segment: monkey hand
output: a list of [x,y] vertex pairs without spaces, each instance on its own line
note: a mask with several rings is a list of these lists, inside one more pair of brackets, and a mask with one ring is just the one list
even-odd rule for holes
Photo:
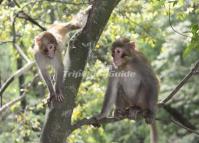
[[56,91],[55,100],[59,102],[63,102],[64,98],[63,93],[61,89],[62,88],[56,88]]
[[55,94],[52,94],[50,93],[47,100],[48,107],[50,107],[51,102],[55,96]]
[[61,93],[57,94],[56,95],[55,97],[56,101],[61,102],[63,102],[64,98],[63,94],[62,93],[60,94]]
[[50,107],[51,101],[54,99],[59,102],[63,102],[64,98],[63,94],[61,93],[50,93],[50,95],[48,97],[47,101],[48,107]]
[[147,110],[143,112],[143,115],[145,119],[145,121],[147,124],[151,124],[155,121],[155,117],[154,113],[148,110]]
[[99,115],[95,115],[94,118],[93,116],[94,122],[92,125],[95,127],[99,128],[100,127],[100,123],[98,122],[102,119],[106,117],[101,114],[97,114]]

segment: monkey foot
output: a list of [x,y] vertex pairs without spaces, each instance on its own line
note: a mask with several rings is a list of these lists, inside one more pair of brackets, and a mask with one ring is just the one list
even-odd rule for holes
[[135,106],[133,106],[126,109],[126,110],[128,113],[128,118],[133,120],[137,120],[142,117],[141,116],[142,111],[139,107]]
[[152,124],[153,123],[155,119],[154,118],[154,114],[150,111],[146,110],[148,111],[144,111],[143,113],[144,119],[145,117],[145,122],[148,124]]
[[47,104],[49,108],[51,104],[51,102],[55,96],[53,95],[51,96],[49,96],[47,100]]
[[125,110],[120,109],[116,109],[114,113],[114,117],[119,118],[126,116],[127,116],[127,114]]
[[61,102],[63,102],[64,98],[64,96],[62,95],[56,95],[55,97],[56,101]]
[[59,102],[63,102],[64,98],[64,96],[62,95],[52,95],[48,97],[47,102],[48,107],[50,107],[51,103],[54,99]]
[[94,123],[92,123],[93,126],[99,128],[101,126],[99,122],[99,115],[97,115],[93,117]]

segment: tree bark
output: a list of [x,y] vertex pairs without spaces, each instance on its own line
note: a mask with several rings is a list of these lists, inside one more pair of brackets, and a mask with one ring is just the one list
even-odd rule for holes
[[75,105],[75,95],[76,97],[81,82],[82,76],[75,77],[70,76],[71,72],[81,73],[84,69],[86,64],[89,52],[93,48],[94,48],[103,30],[106,25],[114,7],[118,4],[120,0],[96,0],[93,2],[93,6],[89,14],[86,26],[83,29],[71,42],[67,52],[64,58],[65,72],[66,72],[64,80],[65,87],[64,92],[65,99],[63,103],[53,103],[48,110],[46,114],[46,118],[41,136],[40,143],[65,143],[67,138],[70,134],[72,129],[71,122],[71,116],[73,112],[73,109]]

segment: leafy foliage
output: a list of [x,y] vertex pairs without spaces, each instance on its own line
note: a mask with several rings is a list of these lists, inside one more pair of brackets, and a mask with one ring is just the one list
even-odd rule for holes
[[[135,40],[137,44],[137,48],[144,53],[151,62],[160,80],[161,89],[160,91],[159,100],[164,99],[175,87],[191,68],[194,63],[199,59],[199,27],[198,23],[199,15],[199,4],[197,0],[180,0],[176,1],[154,0],[133,1],[123,0],[114,11],[95,49],[90,53],[87,66],[84,72],[85,74],[76,99],[76,107],[73,114],[73,123],[80,119],[91,116],[100,112],[107,83],[108,66],[111,60],[110,48],[111,44],[116,38],[125,36]],[[12,46],[13,34],[13,22],[16,15],[19,11],[23,11],[44,27],[46,27],[55,21],[68,21],[80,9],[88,5],[87,1],[74,0],[64,1],[60,0],[54,1],[17,0],[18,4],[11,0],[3,1],[0,7],[0,68],[0,73],[1,83],[5,82],[8,77],[17,70],[17,64],[16,59],[20,57],[16,50]],[[0,142],[21,143],[25,142],[30,143],[38,142],[42,126],[44,121],[45,107],[42,101],[47,93],[44,86],[40,80],[35,80],[34,77],[37,72],[34,66],[25,76],[25,84],[31,83],[34,78],[31,88],[27,90],[26,102],[27,100],[26,109],[22,111],[21,104],[16,104],[12,106],[11,110],[0,116]],[[136,122],[126,120],[105,125],[97,129],[90,126],[84,126],[71,134],[68,139],[68,143],[108,143],[112,142],[123,143],[145,143],[149,142],[149,127],[142,121]],[[193,76],[189,81],[168,104],[176,110],[199,130],[199,124],[198,120],[199,112],[198,100],[199,102],[198,76]],[[161,143],[175,142],[182,143],[194,143],[199,142],[199,138],[195,134],[191,134],[186,130],[179,127],[170,122],[171,115],[161,108],[157,114],[160,139]],[[40,28],[29,21],[20,18],[16,18],[15,25],[17,43],[32,61],[31,49],[34,36],[41,32]],[[3,105],[19,96],[19,83],[15,80],[6,90],[3,96]],[[24,64],[26,62],[22,59]]]

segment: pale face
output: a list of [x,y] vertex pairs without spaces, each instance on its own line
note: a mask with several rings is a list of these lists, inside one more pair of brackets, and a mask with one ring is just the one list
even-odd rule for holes
[[47,32],[44,32],[42,33],[38,36],[35,38],[35,45],[37,45],[38,46],[41,53],[45,55],[49,58],[54,58],[57,46],[57,42],[55,38],[51,33]]
[[44,51],[49,58],[53,58],[55,55],[55,51],[56,49],[54,44],[47,44],[44,49]]

